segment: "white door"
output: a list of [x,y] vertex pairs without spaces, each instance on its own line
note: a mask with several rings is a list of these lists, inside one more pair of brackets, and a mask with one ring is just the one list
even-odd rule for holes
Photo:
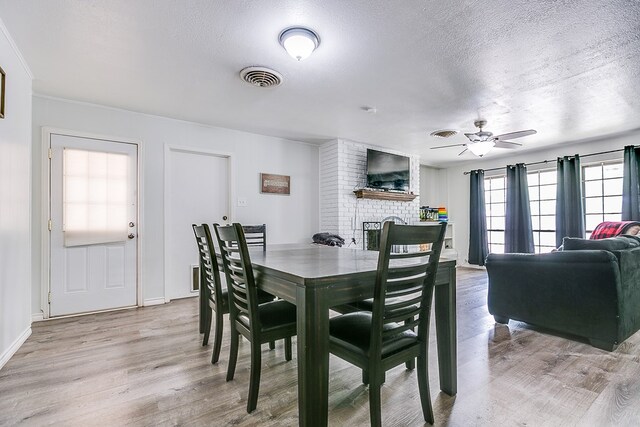
[[166,175],[165,228],[165,287],[167,300],[199,295],[191,290],[191,267],[198,264],[198,254],[191,224],[214,223],[226,223],[229,215],[229,158],[209,153],[173,148],[169,148],[166,165]]
[[56,316],[133,306],[137,303],[137,145],[112,141],[56,134],[51,134],[50,141],[51,154],[50,167],[50,215],[51,221],[50,252],[50,316]]

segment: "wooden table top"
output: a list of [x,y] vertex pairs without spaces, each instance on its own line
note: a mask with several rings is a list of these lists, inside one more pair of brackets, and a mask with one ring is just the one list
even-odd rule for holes
[[[290,245],[276,245],[268,246],[266,252],[252,250],[250,254],[252,263],[258,268],[262,267],[270,270],[283,272],[304,280],[315,280],[333,277],[376,272],[378,257],[378,251],[368,251],[360,249],[341,248],[312,244],[292,244]],[[455,265],[456,260],[441,258],[440,264],[450,267]]]

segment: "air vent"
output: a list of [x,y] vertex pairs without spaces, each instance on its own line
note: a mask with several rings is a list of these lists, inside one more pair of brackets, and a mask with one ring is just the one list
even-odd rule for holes
[[246,82],[252,85],[265,88],[279,86],[282,82],[282,75],[274,70],[263,67],[247,67],[240,71],[240,77]]
[[459,131],[451,130],[437,130],[439,131],[435,131],[430,134],[432,137],[441,138],[448,138],[453,136],[457,134],[458,132]]

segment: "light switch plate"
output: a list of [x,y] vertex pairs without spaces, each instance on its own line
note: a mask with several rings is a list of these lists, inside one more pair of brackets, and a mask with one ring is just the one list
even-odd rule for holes
[[247,199],[239,197],[238,199],[237,197],[237,206],[240,207],[247,207],[248,205]]

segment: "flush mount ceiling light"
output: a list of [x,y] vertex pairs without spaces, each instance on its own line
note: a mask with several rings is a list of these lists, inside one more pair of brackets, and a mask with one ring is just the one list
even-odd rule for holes
[[292,27],[284,30],[280,33],[279,38],[280,43],[290,56],[300,61],[306,58],[319,46],[320,42],[319,36],[313,31],[307,28],[299,27]]

